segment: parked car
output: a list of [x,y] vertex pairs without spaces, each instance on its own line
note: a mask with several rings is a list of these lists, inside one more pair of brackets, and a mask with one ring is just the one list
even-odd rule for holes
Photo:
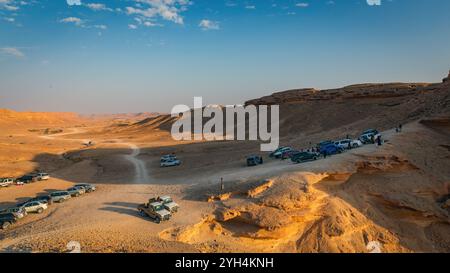
[[253,155],[248,157],[247,156],[246,163],[247,161],[247,166],[254,166],[258,165],[263,164],[263,158],[261,156]]
[[84,188],[80,186],[75,186],[73,187],[72,187],[68,189],[67,188],[67,192],[69,192],[72,197],[79,197],[79,196],[84,194],[86,192]]
[[50,198],[51,197],[53,202],[57,202],[61,203],[67,200],[71,199],[71,194],[69,192],[65,191],[58,191],[50,194]]
[[31,183],[38,181],[38,180],[37,176],[28,175],[24,175],[24,176],[18,178],[17,181],[17,182],[26,184]]
[[171,216],[171,212],[167,210],[161,202],[154,202],[152,203],[148,203],[142,204],[138,206],[138,210],[141,216],[147,216],[154,220],[156,223],[160,223],[162,221],[166,221],[170,220]]
[[8,228],[13,224],[17,222],[18,219],[17,218],[13,213],[3,213],[5,214],[0,214],[0,228],[4,230]]
[[359,139],[362,143],[367,144],[374,143],[374,142],[379,135],[380,137],[380,133],[378,132],[379,131],[374,129],[370,129],[365,131],[360,135]]
[[300,152],[301,151],[295,150],[289,150],[284,152],[283,152],[281,156],[281,159],[288,159],[292,157],[292,155],[293,155]]
[[0,214],[10,213],[14,214],[14,215],[17,219],[21,219],[25,217],[28,213],[26,211],[23,207],[12,207],[0,211]]
[[173,160],[162,161],[160,164],[161,167],[168,167],[179,166],[181,163],[181,161],[177,159]]
[[281,151],[281,150],[286,148],[285,146],[281,146],[279,147],[275,150],[270,153],[269,156],[270,157],[274,157],[275,153],[277,153]]
[[46,196],[38,196],[33,198],[27,201],[37,201],[47,205],[51,205],[53,202],[52,197],[48,195],[44,195]]
[[39,178],[37,179],[41,181],[50,179],[50,175],[46,173],[41,172],[36,175],[36,177]]
[[96,191],[96,186],[91,184],[84,183],[82,184],[77,184],[73,186],[76,187],[80,187],[84,188],[86,193],[90,193]]
[[319,148],[319,151],[322,147],[327,146],[331,144],[334,144],[334,142],[330,140],[326,140],[328,141],[319,142],[321,143],[317,144],[317,148]]
[[319,156],[317,153],[307,152],[300,152],[293,155],[292,154],[291,161],[295,163],[299,163],[307,161],[317,160]]
[[331,155],[335,154],[340,153],[344,150],[333,143],[321,147],[320,150],[320,154],[324,154]]
[[177,159],[176,155],[172,154],[168,154],[170,155],[165,155],[161,156],[160,162],[161,160],[161,162],[175,160]]
[[360,140],[344,139],[342,140],[336,141],[335,144],[336,145],[342,149],[350,149],[357,148],[363,145],[361,141]]
[[10,178],[0,178],[0,187],[10,187],[8,186],[13,185],[14,181],[14,179]]
[[36,213],[40,214],[41,213],[45,210],[47,209],[47,205],[37,201],[26,202],[23,206],[20,207],[24,208],[27,213]]
[[291,147],[281,147],[269,154],[270,157],[278,158],[281,158],[282,154],[285,152],[293,150]]
[[149,203],[159,202],[163,204],[164,208],[170,212],[173,213],[177,212],[179,208],[179,205],[173,201],[173,199],[169,196],[160,196],[158,197],[149,199]]

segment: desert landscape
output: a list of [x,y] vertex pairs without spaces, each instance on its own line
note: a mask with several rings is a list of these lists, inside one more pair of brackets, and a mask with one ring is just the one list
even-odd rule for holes
[[[259,152],[259,141],[174,141],[169,131],[175,119],[168,114],[153,113],[102,115],[80,115],[73,113],[46,113],[0,110],[0,177],[18,177],[37,170],[50,173],[50,180],[0,188],[0,209],[5,209],[38,195],[44,195],[82,183],[95,184],[97,190],[60,204],[52,204],[41,214],[30,214],[5,230],[0,230],[0,252],[69,252],[69,242],[79,242],[82,252],[184,252],[329,253],[364,253],[372,251],[371,243],[376,242],[382,252],[450,252],[450,81],[447,76],[441,83],[408,83],[362,84],[327,90],[303,89],[285,91],[247,101],[245,105],[280,104],[280,145],[300,149],[309,148],[324,140],[355,139],[365,130],[372,128],[381,131],[384,145],[371,144],[314,161],[296,164],[290,161],[270,158],[269,153]],[[170,220],[158,223],[138,214],[137,205],[147,202],[150,197],[170,195],[181,207]],[[179,167],[160,168],[160,156],[174,153],[182,162]],[[263,157],[264,164],[253,167],[246,167],[246,157],[255,153]]]

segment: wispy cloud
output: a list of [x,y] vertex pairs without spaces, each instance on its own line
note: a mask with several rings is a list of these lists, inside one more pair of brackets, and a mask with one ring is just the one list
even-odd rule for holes
[[380,6],[381,4],[381,0],[366,0],[368,5],[373,6]]
[[92,27],[99,29],[106,30],[107,28],[107,26],[105,25],[95,25]]
[[298,3],[297,2],[296,7],[305,8],[309,7],[309,3],[303,2],[302,3]]
[[13,23],[15,22],[15,18],[9,17],[4,17],[3,19],[8,22]]
[[69,6],[74,6],[74,5],[78,6],[83,4],[82,3],[81,0],[66,0],[66,1]]
[[192,2],[188,0],[133,0],[139,4],[135,7],[126,6],[126,13],[129,15],[139,15],[146,18],[153,18],[158,17],[164,20],[170,21],[179,24],[184,24],[184,20],[181,13],[187,10],[188,6],[192,4]]
[[20,49],[13,47],[2,47],[4,48],[0,48],[0,52],[1,54],[13,56],[19,58],[24,58],[25,56],[25,55]]
[[13,11],[18,11],[20,9],[19,4],[21,4],[13,0],[0,0],[0,10]]
[[83,20],[77,17],[66,17],[68,18],[61,19],[60,22],[63,23],[72,23],[76,25],[77,26],[82,26],[83,24]]
[[92,10],[97,11],[113,11],[112,9],[108,7],[104,4],[100,3],[89,3],[85,5],[87,6],[85,7],[87,7]]
[[200,27],[204,30],[216,30],[220,29],[219,23],[217,22],[212,21],[210,20],[204,19],[200,21],[199,26]]

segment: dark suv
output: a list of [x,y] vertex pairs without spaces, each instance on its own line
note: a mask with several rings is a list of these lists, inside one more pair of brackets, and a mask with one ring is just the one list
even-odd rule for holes
[[38,181],[38,178],[35,176],[30,175],[27,175],[23,176],[17,179],[18,182],[22,182],[26,184]]
[[31,199],[26,202],[36,201],[44,204],[51,205],[53,202],[52,198],[48,195],[44,196],[38,196]]
[[263,164],[263,160],[261,156],[258,156],[255,155],[247,157],[247,166],[255,166],[261,164]]
[[318,156],[316,153],[306,152],[300,152],[291,156],[291,161],[295,163],[299,163],[307,161],[316,160],[317,160]]
[[17,222],[17,217],[12,213],[3,213],[1,214],[0,215],[0,228],[5,230],[6,229],[11,225]]

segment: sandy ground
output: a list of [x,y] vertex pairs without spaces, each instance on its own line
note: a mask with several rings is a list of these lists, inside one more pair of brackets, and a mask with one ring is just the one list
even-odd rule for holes
[[[3,176],[16,176],[37,168],[51,172],[52,180],[0,189],[0,207],[4,208],[39,194],[67,188],[74,183],[86,182],[98,185],[98,192],[81,196],[62,204],[53,204],[44,214],[28,216],[9,230],[0,232],[0,249],[4,252],[66,252],[70,241],[80,242],[81,251],[90,252],[369,252],[368,243],[378,242],[386,252],[450,252],[450,225],[446,203],[450,188],[448,127],[428,126],[415,122],[406,126],[400,135],[391,130],[383,133],[387,143],[381,147],[370,145],[328,158],[302,164],[270,159],[265,155],[265,165],[249,168],[245,166],[245,154],[255,151],[256,143],[185,143],[181,145],[170,140],[166,132],[156,131],[151,135],[112,134],[102,127],[65,128],[63,133],[43,136],[37,133],[26,132],[0,137],[0,148],[3,160],[0,166]],[[136,207],[150,197],[159,195],[171,195],[182,208],[170,221],[158,224],[138,215]],[[159,156],[175,151],[183,162],[181,167],[159,169]],[[225,191],[219,189],[221,177],[225,183]],[[88,141],[94,141],[92,148],[83,146]]]

